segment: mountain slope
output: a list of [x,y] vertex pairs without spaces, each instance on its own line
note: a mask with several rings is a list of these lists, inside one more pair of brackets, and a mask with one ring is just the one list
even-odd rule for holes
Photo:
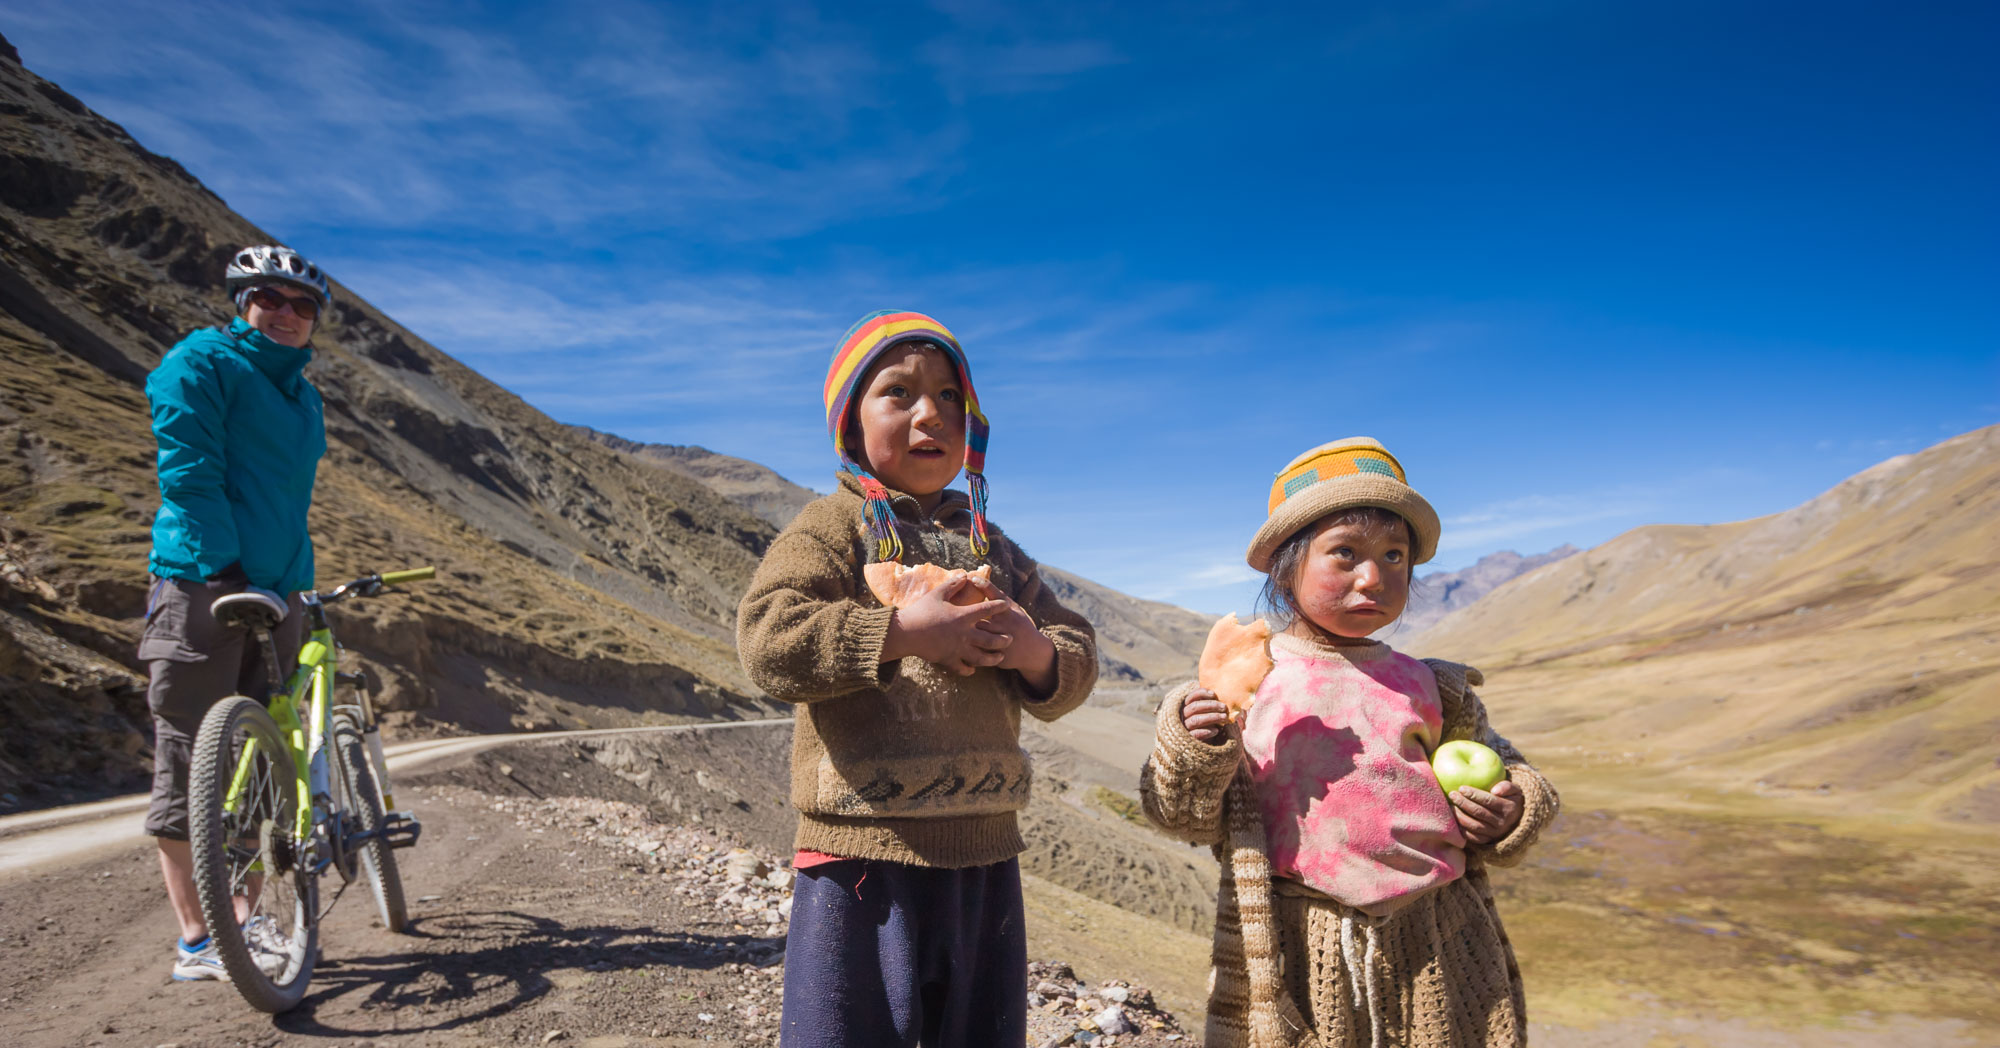
[[1782,796],[1808,808],[2000,823],[2000,429],[1999,425],[1961,435],[1920,453],[1889,459],[1786,513],[1718,526],[1646,526],[1512,582],[1416,639],[1424,652],[1474,662],[1488,671],[1493,702],[1509,715],[1503,725],[1578,763],[1634,768],[1627,787],[1703,797]]
[[[735,601],[775,529],[695,479],[646,467],[573,433],[407,332],[342,286],[324,322],[309,375],[324,395],[330,450],[321,465],[313,517],[321,585],[367,571],[435,562],[441,577],[398,598],[341,610],[341,639],[363,658],[380,702],[425,719],[485,728],[751,713],[764,706],[738,668],[731,644]],[[142,778],[148,725],[131,655],[143,608],[150,517],[157,504],[143,377],[187,330],[227,319],[222,270],[235,245],[275,240],[234,213],[172,161],[147,152],[121,129],[22,67],[6,47],[0,61],[0,427],[0,520],[6,565],[0,576],[0,718],[35,729],[0,740],[0,791],[31,781],[115,788]]]
[[1434,625],[1450,614],[1469,606],[1512,579],[1578,552],[1576,547],[1567,544],[1541,554],[1525,557],[1510,550],[1487,554],[1470,566],[1455,572],[1435,572],[1420,578],[1412,590],[1407,609],[1397,622],[1398,627],[1404,634],[1416,634]]

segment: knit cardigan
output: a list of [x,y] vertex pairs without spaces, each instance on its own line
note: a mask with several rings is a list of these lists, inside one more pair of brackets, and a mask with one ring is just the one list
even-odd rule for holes
[[1232,733],[1219,744],[1196,739],[1185,729],[1180,711],[1193,682],[1171,692],[1159,706],[1154,750],[1141,772],[1142,805],[1150,821],[1176,838],[1213,846],[1221,867],[1205,1044],[1210,1048],[1352,1048],[1393,1043],[1408,1048],[1500,1048],[1526,1044],[1526,1015],[1521,974],[1499,918],[1484,867],[1516,865],[1559,810],[1558,793],[1512,744],[1491,729],[1484,706],[1469,686],[1484,683],[1478,669],[1429,658],[1444,705],[1444,740],[1473,739],[1498,751],[1522,794],[1523,812],[1519,825],[1500,841],[1468,848],[1466,873],[1385,918],[1371,918],[1295,881],[1272,878],[1255,786],[1241,770],[1241,741]]
[[[962,677],[914,656],[886,663],[881,658],[893,613],[868,590],[860,571],[873,547],[863,523],[863,498],[852,480],[844,476],[841,489],[806,506],[770,546],[739,608],[738,653],[752,681],[776,699],[796,704],[790,800],[798,815],[796,848],[838,856],[953,868],[1001,862],[1024,851],[1016,816],[1028,800],[1032,765],[1019,743],[1020,711],[1050,721],[1081,705],[1096,682],[1095,632],[1085,619],[1061,606],[1029,557],[989,522],[991,582],[1022,607],[1056,650],[1056,683],[1048,695],[1036,694],[1018,672],[987,667]],[[963,493],[950,490],[929,514],[907,494],[890,493],[905,551],[902,563],[969,569],[982,564],[969,545],[970,505]]]

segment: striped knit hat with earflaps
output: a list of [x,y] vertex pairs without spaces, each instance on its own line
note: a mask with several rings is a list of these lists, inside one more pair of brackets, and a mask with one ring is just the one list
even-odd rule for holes
[[866,522],[876,542],[878,561],[900,561],[903,551],[885,486],[857,462],[845,441],[845,431],[853,398],[870,365],[891,347],[913,342],[925,342],[941,348],[951,359],[958,372],[966,414],[964,469],[972,507],[971,548],[981,558],[990,549],[986,535],[987,482],[983,472],[990,425],[980,409],[964,352],[955,337],[937,320],[919,312],[882,310],[862,318],[844,335],[833,357],[824,387],[827,423],[842,473],[852,474],[864,492]]

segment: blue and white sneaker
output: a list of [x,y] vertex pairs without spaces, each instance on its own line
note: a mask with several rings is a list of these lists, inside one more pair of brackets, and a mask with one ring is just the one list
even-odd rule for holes
[[177,960],[171,972],[174,981],[227,980],[228,976],[221,960],[212,936],[207,936],[194,945],[177,939]]
[[290,938],[280,931],[274,921],[262,915],[255,915],[244,925],[245,939],[253,961],[266,976],[275,979],[284,972],[289,965],[292,944]]

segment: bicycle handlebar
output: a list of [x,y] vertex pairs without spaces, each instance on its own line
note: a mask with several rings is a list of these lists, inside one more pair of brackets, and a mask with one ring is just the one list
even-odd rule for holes
[[435,577],[436,571],[434,565],[417,568],[371,575],[346,583],[330,591],[319,594],[320,603],[334,603],[354,597],[371,597],[381,595],[386,587],[406,582],[427,580]]

